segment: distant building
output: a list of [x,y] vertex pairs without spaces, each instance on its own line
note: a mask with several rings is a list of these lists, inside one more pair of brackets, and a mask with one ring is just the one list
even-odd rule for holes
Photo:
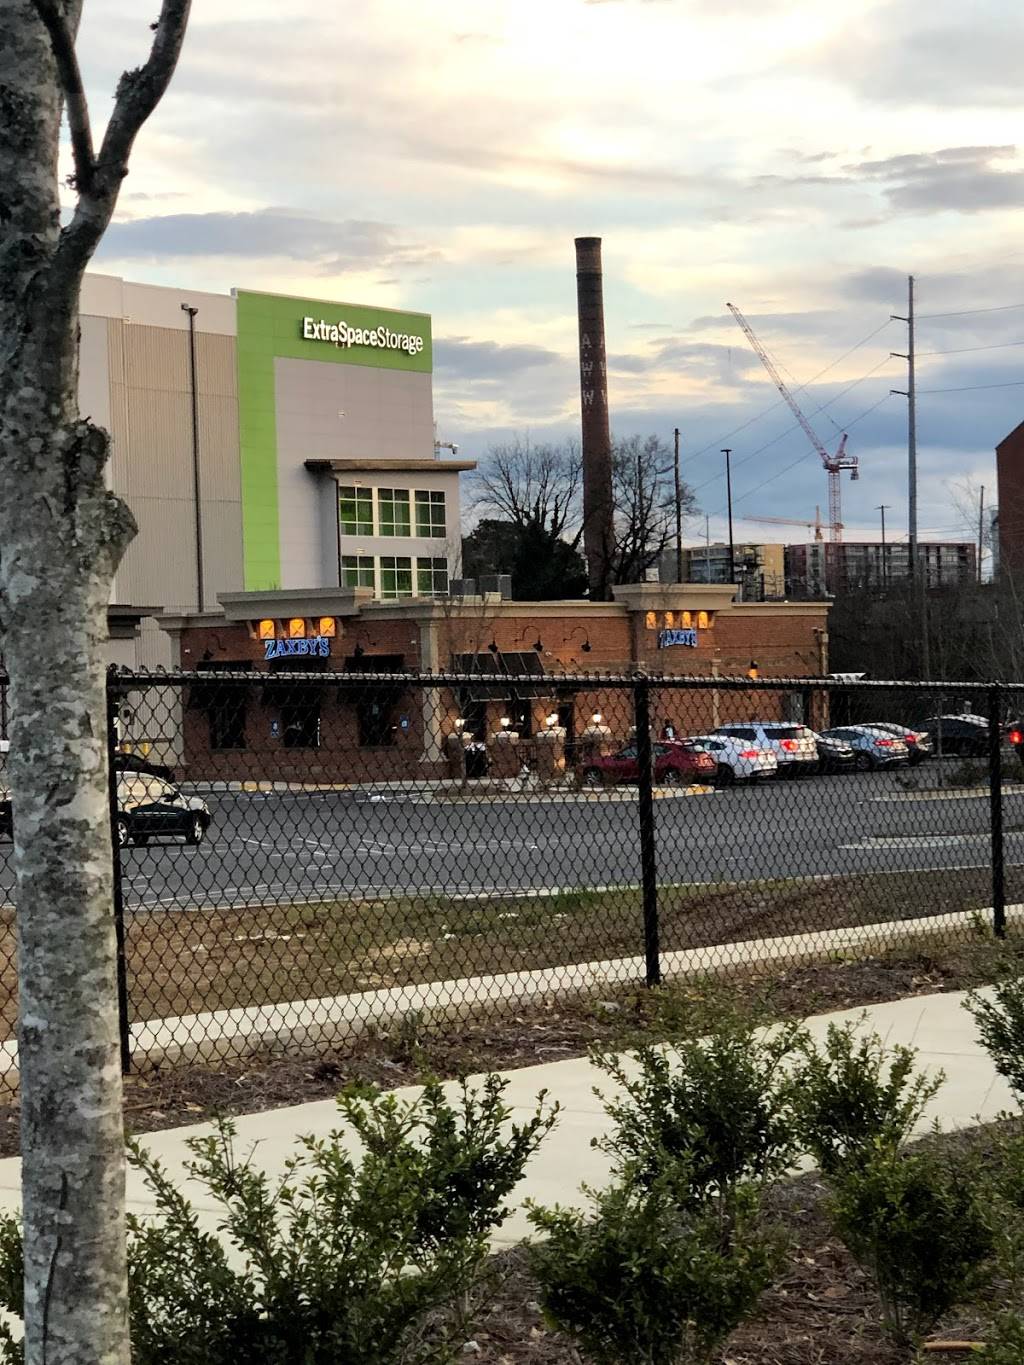
[[1024,421],[996,446],[997,470],[998,540],[992,549],[1001,573],[1019,576],[1024,570],[1024,474]]
[[[795,598],[814,598],[846,591],[881,590],[907,579],[910,571],[909,545],[905,542],[822,542],[785,547],[785,573],[788,596]],[[918,561],[928,587],[937,588],[975,580],[977,575],[977,549],[973,542],[918,542]]]
[[[750,543],[735,543],[731,566],[729,544],[716,541],[708,545],[683,548],[683,583],[720,584],[734,582],[740,585],[740,601],[781,600],[785,595],[785,575],[784,546],[780,544]],[[676,580],[676,553],[672,546],[661,555],[660,582],[673,584]]]

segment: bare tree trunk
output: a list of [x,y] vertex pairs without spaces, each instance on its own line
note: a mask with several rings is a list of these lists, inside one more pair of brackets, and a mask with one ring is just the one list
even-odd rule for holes
[[[10,682],[11,726],[10,779],[14,816],[19,978],[19,1054],[22,1118],[26,1360],[29,1365],[126,1365],[129,1359],[124,1216],[124,1152],[112,897],[103,646],[113,573],[136,528],[130,513],[104,486],[109,436],[79,417],[77,404],[78,302],[83,272],[112,214],[135,134],[164,91],[176,61],[188,13],[188,0],[164,0],[148,64],[122,78],[101,148],[95,155],[74,47],[83,0],[4,0],[0,7],[0,487],[0,626]],[[57,161],[62,108],[67,114],[74,154],[77,207],[70,224],[61,229]]]

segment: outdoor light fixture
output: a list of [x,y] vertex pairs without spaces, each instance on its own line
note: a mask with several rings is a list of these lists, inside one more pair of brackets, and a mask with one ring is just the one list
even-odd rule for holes
[[259,621],[258,626],[258,638],[261,640],[274,640],[276,633],[276,624],[274,620],[270,619],[264,619]]
[[558,723],[558,714],[553,712],[546,717],[546,724],[549,729],[554,728]]
[[493,639],[487,647],[489,652],[493,655],[497,655],[499,651],[499,647],[496,641]]
[[360,660],[364,655],[365,651],[361,644],[356,644],[355,648],[353,652],[353,657]]
[[580,647],[581,652],[588,653],[592,651],[592,646],[589,640],[589,635],[585,627],[578,625],[573,628],[565,639],[564,643],[569,643],[577,632],[582,632],[585,637],[583,642]]
[[591,723],[594,725],[600,725],[603,721],[603,714],[596,710],[591,716]]
[[756,660],[751,660],[751,662],[746,675],[752,680],[757,680],[759,676],[759,666]]
[[511,724],[511,720],[509,716],[504,716],[500,718],[500,726],[506,730],[510,728]]
[[461,731],[465,727],[466,723],[465,719],[461,718],[455,718],[454,726],[457,731]]
[[337,623],[335,617],[321,617],[318,621],[318,636],[326,638],[335,638],[337,633]]
[[305,638],[306,630],[305,620],[302,618],[291,618],[288,623],[288,634],[289,638],[298,639]]
[[538,636],[538,639],[534,642],[533,649],[538,653],[542,653],[544,648],[542,640]]

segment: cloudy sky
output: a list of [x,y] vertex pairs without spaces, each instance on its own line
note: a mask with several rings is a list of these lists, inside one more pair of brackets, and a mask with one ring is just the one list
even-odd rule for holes
[[[1022,125],[1018,54],[1024,49],[1024,10],[1004,0],[670,0],[286,0],[200,0],[173,90],[140,140],[120,212],[96,265],[131,278],[220,290],[243,286],[428,311],[434,316],[437,433],[472,455],[517,431],[550,440],[579,430],[573,236],[603,237],[612,424],[619,434],[682,431],[685,475],[720,533],[725,499],[720,445],[732,446],[736,513],[811,519],[825,500],[825,474],[724,305],[740,306],[788,378],[827,446],[847,429],[863,475],[843,488],[847,532],[877,527],[880,502],[896,535],[905,524],[905,401],[888,393],[904,386],[906,329],[888,315],[905,312],[907,273],[918,276],[921,528],[950,537],[967,530],[962,504],[983,484],[994,497],[994,444],[1024,417],[1024,161],[1013,142]],[[82,52],[99,122],[120,67],[138,64],[151,8],[132,0],[90,0]],[[766,539],[771,529],[749,522],[737,531]]]

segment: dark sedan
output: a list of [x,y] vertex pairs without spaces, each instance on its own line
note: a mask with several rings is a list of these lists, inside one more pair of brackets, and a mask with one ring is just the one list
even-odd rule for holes
[[[119,846],[131,844],[142,847],[154,838],[171,837],[183,838],[186,844],[197,845],[203,841],[211,821],[210,809],[201,798],[186,796],[171,784],[150,774],[122,773],[118,776],[118,813],[116,830]],[[9,794],[4,793],[0,800],[0,838],[13,838],[12,804]]]
[[907,746],[910,765],[919,764],[932,756],[935,750],[929,733],[921,729],[913,729],[893,723],[870,722],[871,728],[882,731],[902,740]]
[[935,752],[940,755],[953,755],[967,757],[983,757],[987,755],[989,743],[988,732],[988,721],[982,716],[967,713],[942,715],[928,718],[921,724],[931,737]]

